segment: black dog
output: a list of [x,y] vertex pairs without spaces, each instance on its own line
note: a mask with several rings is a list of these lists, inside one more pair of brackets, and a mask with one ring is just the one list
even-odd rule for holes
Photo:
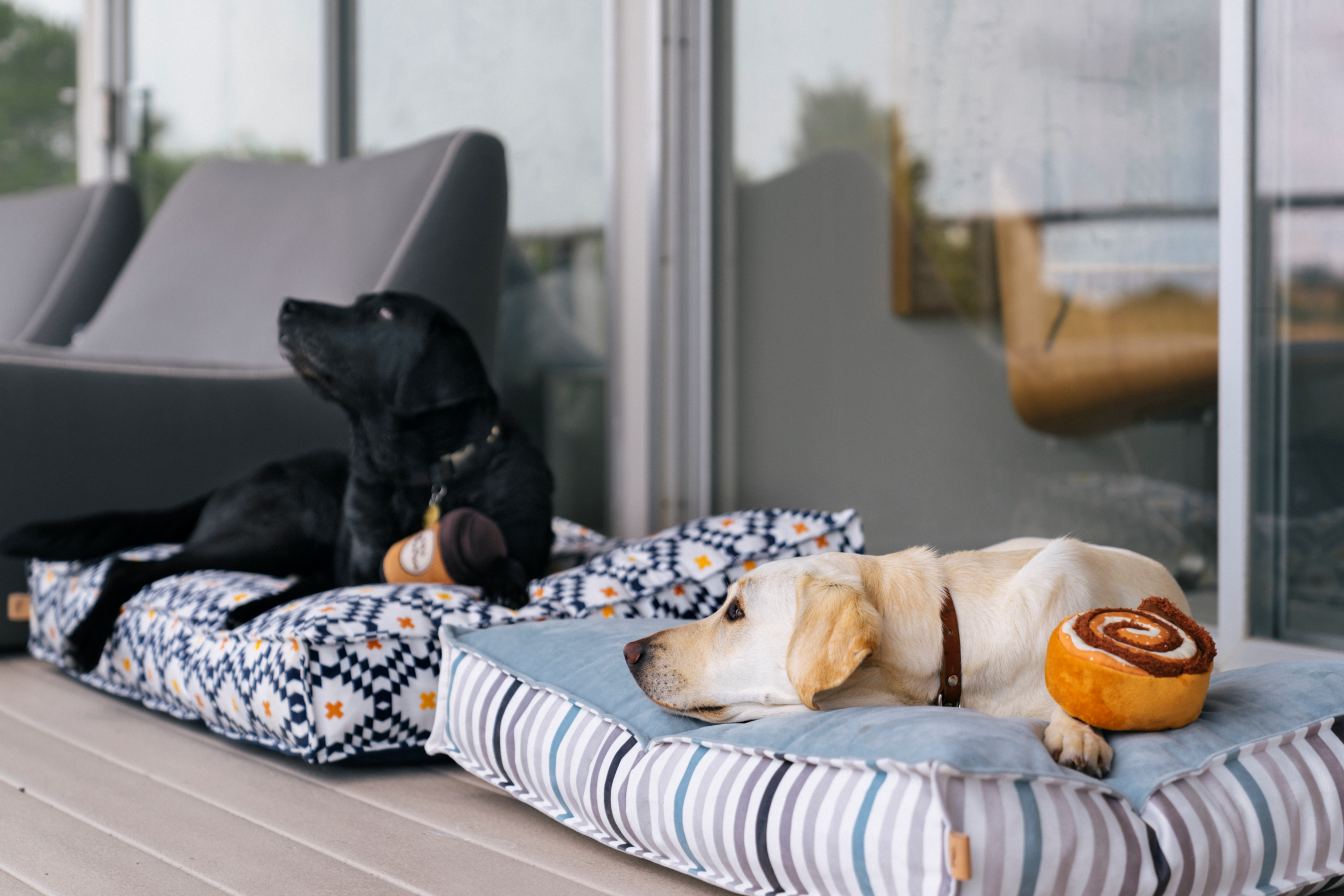
[[157,578],[200,569],[221,569],[300,577],[287,591],[245,604],[229,614],[229,628],[298,597],[336,586],[379,582],[383,555],[392,544],[418,530],[431,499],[442,512],[470,506],[494,520],[503,533],[509,554],[491,566],[480,584],[486,599],[515,608],[527,602],[526,583],[544,572],[550,553],[552,477],[541,454],[501,410],[483,365],[466,331],[447,313],[420,296],[382,292],[362,296],[350,307],[286,299],[279,316],[280,344],[286,357],[312,389],[344,408],[352,424],[349,457],[328,450],[273,464],[176,509],[135,513],[109,513],[73,520],[32,524],[0,540],[0,550],[11,555],[56,560],[82,560],[153,542],[183,542],[184,550],[165,560],[137,562],[118,559],[112,564],[93,608],[66,640],[68,659],[82,671],[95,667],[123,603]]

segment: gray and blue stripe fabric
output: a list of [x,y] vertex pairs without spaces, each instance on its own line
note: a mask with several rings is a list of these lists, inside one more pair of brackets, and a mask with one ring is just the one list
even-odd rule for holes
[[[881,707],[775,717],[744,724],[710,725],[666,713],[644,698],[624,667],[620,645],[666,626],[666,621],[589,619],[476,631],[444,626],[445,663],[429,750],[441,753],[563,823],[604,843],[741,893],[894,894],[1267,894],[1315,892],[1344,877],[1344,745],[1334,731],[1334,713],[1344,714],[1344,662],[1318,661],[1279,664],[1214,676],[1205,717],[1185,729],[1157,734],[1112,734],[1117,771],[1102,782],[1054,765],[1039,740],[1041,721],[993,718],[968,709]],[[945,849],[952,830],[970,835],[972,875],[966,882],[952,879]]]

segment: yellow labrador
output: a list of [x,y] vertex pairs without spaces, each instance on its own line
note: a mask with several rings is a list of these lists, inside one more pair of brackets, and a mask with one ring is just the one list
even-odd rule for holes
[[925,546],[883,556],[830,553],[772,562],[751,571],[730,587],[723,606],[709,618],[659,632],[625,647],[626,660],[635,679],[650,698],[671,711],[713,722],[745,721],[778,714],[866,705],[929,705],[939,692],[943,647],[940,613],[945,587],[953,598],[959,623],[963,675],[961,705],[999,717],[1025,716],[1047,720],[1043,743],[1058,763],[1101,777],[1109,770],[1112,749],[1091,727],[1061,711],[1047,692],[1043,672],[1049,632],[1065,617],[1096,607],[1136,607],[1147,596],[1165,597],[1188,614],[1188,604],[1177,582],[1159,563],[1132,552],[1064,539],[1051,540],[1022,538],[984,549],[941,556]]

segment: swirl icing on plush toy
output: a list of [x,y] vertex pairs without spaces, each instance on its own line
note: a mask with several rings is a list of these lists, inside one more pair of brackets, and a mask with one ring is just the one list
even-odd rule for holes
[[1149,597],[1136,609],[1092,609],[1065,619],[1050,635],[1045,666],[1046,687],[1063,711],[1088,724],[1105,729],[1151,731],[1182,727],[1197,719],[1202,709],[1217,648],[1208,632],[1164,598]]

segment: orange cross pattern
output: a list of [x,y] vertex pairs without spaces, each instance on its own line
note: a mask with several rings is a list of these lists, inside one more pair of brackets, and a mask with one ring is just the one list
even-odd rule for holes
[[248,593],[240,593],[234,596],[233,596],[232,600],[236,602],[244,600],[248,597]]
[[435,594],[439,599],[446,600],[453,600],[453,594],[443,592],[439,592]]
[[220,646],[221,651],[230,640],[226,635],[222,640]]
[[817,546],[823,548],[828,547],[829,543],[827,537],[824,535],[817,537],[816,542]]
[[722,521],[721,525],[726,528],[732,526],[735,520],[731,519],[727,519]]
[[796,533],[801,534],[807,531],[808,528],[806,524],[799,522],[801,523],[795,523],[793,527]]
[[271,716],[270,703],[269,701],[263,701],[263,708],[266,716]]
[[289,638],[293,651],[299,651],[299,646],[297,640],[293,638]]
[[151,607],[148,611],[147,615],[150,620],[154,619],[155,614],[155,610]]
[[125,670],[129,672],[131,667],[131,662],[129,658],[125,658],[127,659],[123,659],[123,666]]
[[398,617],[398,621],[402,628],[414,628],[415,626],[411,617]]
[[318,612],[327,612],[335,610],[335,606],[328,606],[323,608]]
[[422,692],[420,695],[421,700],[420,705],[421,710],[436,709],[436,694],[432,692]]
[[602,594],[608,597],[615,597],[619,593],[614,587],[608,586],[602,589]]
[[203,707],[203,702],[201,697],[198,693],[196,696],[195,694],[195,699],[199,706]]
[[367,642],[366,647],[371,650],[376,649],[382,649],[382,646],[379,640],[375,639],[369,639]]
[[743,564],[745,570],[750,571],[756,568],[757,563],[753,560],[748,560]]
[[254,645],[254,649],[259,650],[261,649],[263,641],[259,638]]
[[685,593],[684,587],[680,585],[676,585],[673,590],[676,596],[683,596]]
[[237,712],[239,711],[236,701],[237,700],[231,697],[231,701],[234,711]]
[[601,611],[603,616],[608,618],[614,616],[615,614],[614,608],[610,606],[604,606]]
[[333,703],[329,702],[325,704],[327,719],[339,718],[343,718],[343,714],[342,709],[343,703],[339,701]]
[[694,560],[700,569],[704,569],[712,565],[712,561],[705,555],[702,555]]

